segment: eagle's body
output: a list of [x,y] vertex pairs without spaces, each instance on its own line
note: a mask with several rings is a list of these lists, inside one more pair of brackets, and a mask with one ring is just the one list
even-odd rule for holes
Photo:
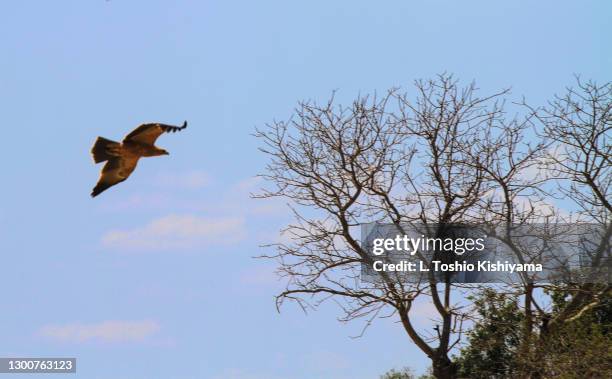
[[179,131],[187,127],[186,120],[181,127],[174,126],[156,123],[146,124],[142,124],[126,136],[121,143],[98,137],[93,146],[91,152],[95,162],[96,163],[107,161],[103,168],[99,179],[91,194],[94,197],[112,186],[121,182],[127,179],[137,166],[138,160],[142,157],[150,157],[170,154],[165,150],[159,148],[154,145],[157,138],[165,132],[174,132]]

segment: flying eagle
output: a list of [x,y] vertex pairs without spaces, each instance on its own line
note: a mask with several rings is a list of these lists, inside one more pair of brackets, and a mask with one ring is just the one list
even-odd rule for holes
[[164,155],[170,155],[167,151],[159,148],[154,145],[157,138],[165,132],[174,132],[182,130],[188,126],[186,120],[181,127],[157,123],[153,123],[143,124],[139,126],[125,137],[121,143],[106,139],[102,137],[97,138],[92,148],[91,152],[95,163],[107,161],[102,170],[98,181],[91,194],[93,198],[112,186],[126,180],[134,170],[140,158]]

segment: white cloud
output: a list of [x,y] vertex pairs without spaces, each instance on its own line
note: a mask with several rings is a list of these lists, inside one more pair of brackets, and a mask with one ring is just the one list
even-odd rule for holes
[[246,288],[259,287],[269,287],[277,285],[280,281],[279,277],[275,271],[275,266],[268,266],[254,266],[249,269],[244,271],[240,273],[239,279],[240,283],[246,285]]
[[111,321],[113,320],[92,324],[80,324],[80,323],[61,325],[49,325],[45,326],[40,330],[40,334],[45,337],[65,342],[69,342],[80,343],[92,341],[107,342],[139,342],[158,332],[160,328],[157,322],[149,320],[137,321]]
[[204,218],[192,215],[169,215],[153,220],[143,227],[126,230],[111,230],[102,237],[102,244],[106,247],[123,250],[163,250],[176,249],[183,250],[222,244],[232,243],[244,237],[245,231],[243,218],[237,217],[213,218]]
[[158,174],[156,178],[155,183],[161,187],[181,188],[188,189],[199,189],[208,186],[211,181],[210,177],[206,172],[195,170],[184,172],[166,172]]
[[127,210],[141,209],[145,209],[149,210],[154,209],[165,209],[169,204],[173,203],[173,199],[169,195],[158,193],[149,193],[147,194],[135,194],[124,197],[120,200],[116,199],[109,202],[100,203],[100,209],[113,212],[123,212]]
[[[226,215],[235,215],[245,217],[264,217],[269,218],[286,215],[290,213],[286,200],[280,198],[258,199],[251,198],[252,194],[260,193],[263,179],[256,177],[252,177],[230,184],[225,184],[210,180],[209,175],[201,171],[193,170],[181,173],[159,173],[154,180],[155,188],[152,192],[137,193],[120,197],[99,203],[100,210],[111,212],[122,212],[126,210],[155,210],[172,209],[176,211],[192,212],[203,211]],[[181,191],[177,194],[176,189],[192,189],[193,191]]]
[[249,177],[238,182],[234,187],[235,190],[241,193],[250,193],[255,192],[260,190],[264,183],[262,177],[252,176],[254,177]]
[[252,198],[252,195],[260,194],[264,185],[263,179],[259,177],[250,177],[236,183],[230,187],[225,198],[223,199],[225,208],[232,208],[232,205],[240,204],[240,207],[233,207],[238,211],[243,214],[251,216],[262,216],[266,217],[284,215],[288,214],[290,211],[286,204],[286,200],[279,198]]

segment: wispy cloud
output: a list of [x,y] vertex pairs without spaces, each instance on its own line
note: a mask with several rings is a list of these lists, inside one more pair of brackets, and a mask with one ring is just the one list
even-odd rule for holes
[[166,209],[168,205],[173,203],[174,201],[169,195],[161,193],[147,193],[145,194],[135,194],[124,197],[120,200],[116,200],[109,202],[102,203],[98,206],[104,211],[117,212],[123,212],[127,210],[143,209],[152,210]]
[[179,172],[165,172],[158,174],[154,183],[160,187],[172,188],[195,189],[199,189],[207,186],[210,184],[211,180],[210,176],[205,172],[197,170],[191,170],[193,171]]
[[145,226],[128,230],[111,230],[102,237],[102,244],[109,248],[124,250],[168,250],[173,249],[183,250],[214,245],[233,243],[243,238],[245,234],[244,219],[239,217],[205,218],[192,215],[168,215],[151,221]]
[[[153,186],[145,187],[146,191],[114,198],[107,202],[100,202],[98,206],[104,211],[117,212],[140,210],[157,210],[172,209],[176,211],[187,211],[191,212],[204,211],[227,215],[240,215],[246,217],[273,217],[287,215],[288,209],[285,200],[277,198],[267,199],[253,199],[250,195],[261,192],[263,182],[261,178],[251,177],[232,183],[221,183],[217,180],[210,179],[209,175],[203,171],[192,170],[179,173],[159,173],[153,180]],[[191,191],[176,191],[181,189],[187,189]]]
[[261,287],[270,287],[275,286],[279,284],[280,280],[279,276],[275,273],[275,267],[267,265],[265,266],[254,266],[247,270],[243,271],[239,274],[239,280],[241,284],[245,285],[246,288]]
[[81,343],[93,341],[110,343],[129,342],[137,342],[145,340],[148,337],[155,334],[159,331],[160,327],[158,323],[150,320],[134,321],[128,321],[110,320],[92,324],[83,324],[79,323],[60,325],[49,325],[42,327],[39,334],[45,337],[63,342]]

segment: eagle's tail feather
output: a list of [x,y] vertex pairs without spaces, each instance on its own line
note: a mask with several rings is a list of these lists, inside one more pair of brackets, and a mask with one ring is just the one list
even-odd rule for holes
[[91,152],[93,156],[95,163],[99,163],[110,159],[117,155],[113,153],[113,150],[117,150],[121,145],[117,142],[106,139],[102,137],[98,137],[95,142],[92,148]]

